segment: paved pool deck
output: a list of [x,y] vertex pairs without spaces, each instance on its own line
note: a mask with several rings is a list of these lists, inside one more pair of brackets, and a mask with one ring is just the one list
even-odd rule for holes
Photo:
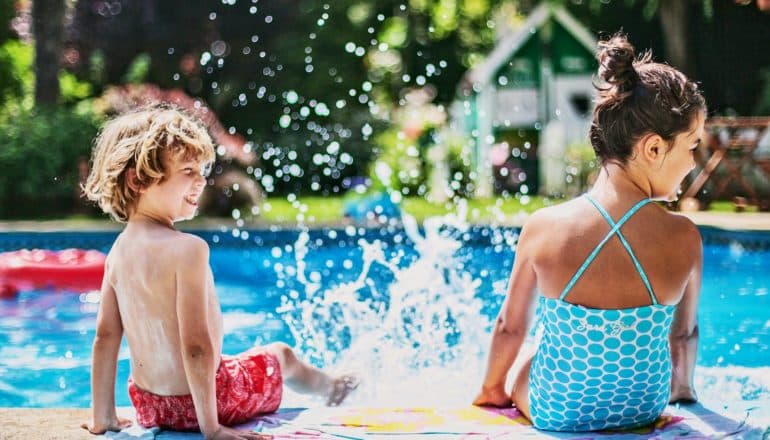
[[[87,421],[90,415],[90,409],[70,408],[0,408],[0,440],[75,440],[82,439],[86,440],[100,438],[91,434],[81,427],[80,424]],[[120,416],[134,420],[134,410],[129,407],[122,407],[117,409]]]

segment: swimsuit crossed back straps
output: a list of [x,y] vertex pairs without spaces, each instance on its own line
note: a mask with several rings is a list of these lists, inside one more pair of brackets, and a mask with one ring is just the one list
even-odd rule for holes
[[[541,340],[530,369],[529,403],[533,425],[539,429],[557,431],[589,431],[611,428],[640,426],[653,422],[662,412],[668,403],[670,392],[671,362],[668,338],[675,307],[659,304],[645,272],[621,231],[623,224],[650,200],[646,199],[639,202],[616,222],[594,199],[585,195],[612,228],[589,255],[568,283],[558,299],[540,296],[541,324]],[[613,236],[617,236],[629,255],[650,296],[651,305],[624,309],[594,309],[566,302],[567,295],[603,247]]]

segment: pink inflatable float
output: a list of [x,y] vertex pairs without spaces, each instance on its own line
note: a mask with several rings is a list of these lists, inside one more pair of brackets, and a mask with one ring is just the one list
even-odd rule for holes
[[24,290],[44,288],[79,291],[99,289],[103,278],[106,255],[96,250],[68,249],[57,251],[35,249],[31,250],[23,250],[0,253],[0,298],[9,299],[15,297],[19,291]]

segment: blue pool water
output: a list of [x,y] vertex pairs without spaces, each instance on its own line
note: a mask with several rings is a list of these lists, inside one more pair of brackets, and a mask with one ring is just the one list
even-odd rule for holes
[[[355,397],[362,402],[406,405],[464,403],[471,401],[483,373],[491,326],[501,302],[514,256],[517,229],[479,227],[463,228],[429,225],[419,231],[409,223],[405,229],[373,230],[352,228],[304,231],[250,230],[193,231],[211,244],[211,262],[223,311],[225,327],[224,352],[233,354],[265,342],[284,341],[297,348],[314,363],[335,369],[361,371],[366,381]],[[701,398],[770,401],[770,233],[730,232],[703,227],[705,267],[700,313],[701,334],[696,381]],[[0,301],[0,407],[88,407],[90,403],[90,353],[99,296],[92,292],[25,291],[15,300]],[[80,246],[108,251],[117,233],[0,233],[0,251],[39,247],[57,249]],[[116,400],[119,406],[130,405],[124,385],[128,376],[128,350],[125,344],[120,354]],[[436,391],[429,393],[414,393],[427,386]],[[288,402],[300,397],[288,394]]]

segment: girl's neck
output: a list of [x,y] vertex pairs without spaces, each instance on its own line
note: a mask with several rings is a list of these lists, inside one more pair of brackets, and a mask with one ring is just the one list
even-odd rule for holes
[[609,196],[618,200],[627,199],[638,200],[644,198],[652,198],[652,187],[649,181],[644,175],[635,172],[633,166],[622,166],[616,163],[608,162],[601,167],[599,175],[594,185],[590,191],[599,196]]

